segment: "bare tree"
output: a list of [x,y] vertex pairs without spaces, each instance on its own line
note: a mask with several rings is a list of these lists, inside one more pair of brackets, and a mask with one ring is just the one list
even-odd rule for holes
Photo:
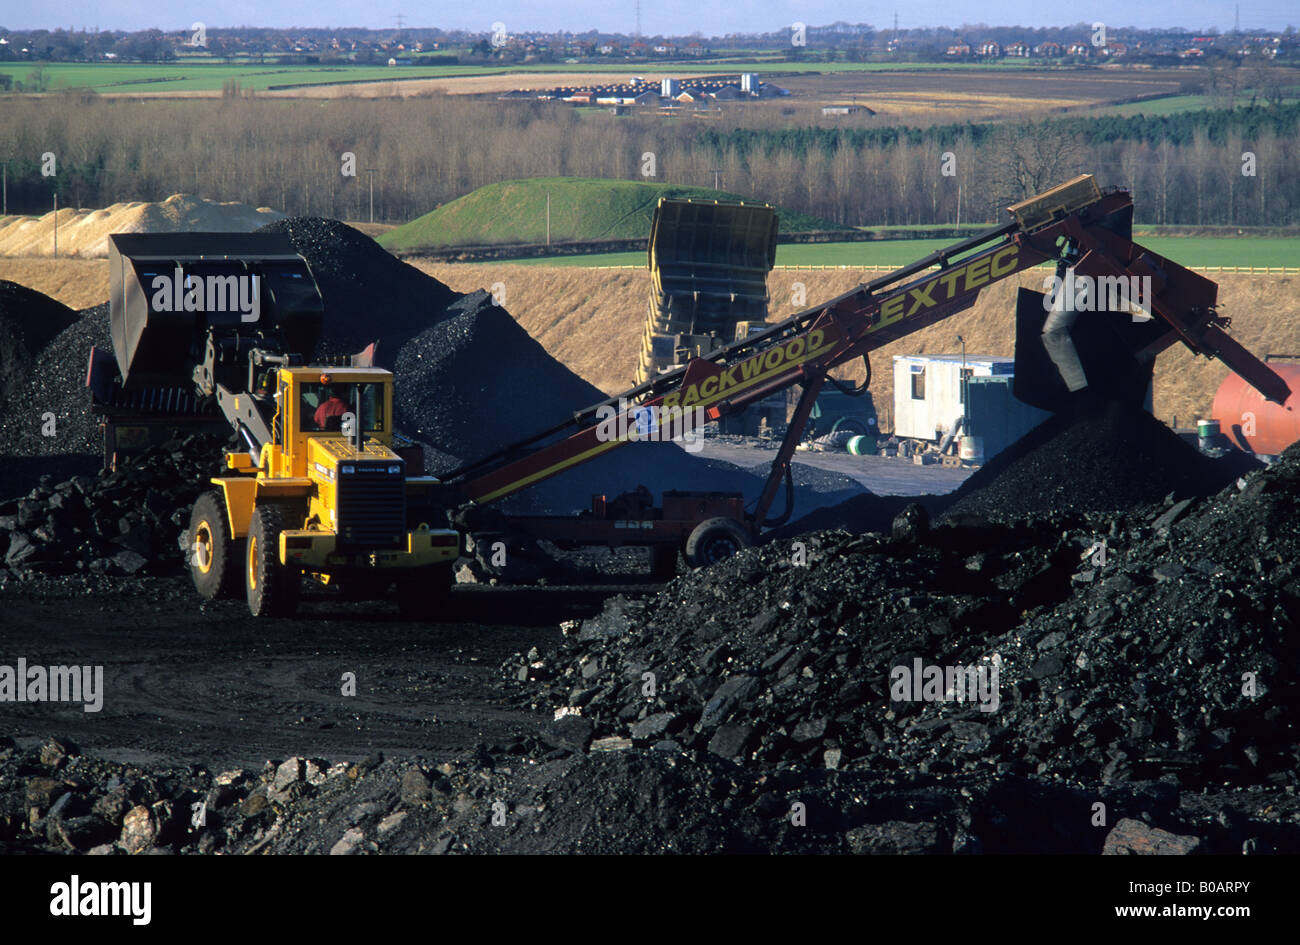
[[1047,122],[1037,122],[999,128],[986,149],[979,169],[986,196],[991,202],[993,211],[1041,192],[1082,172],[1085,166],[1086,152],[1081,142],[1075,138],[1063,136]]

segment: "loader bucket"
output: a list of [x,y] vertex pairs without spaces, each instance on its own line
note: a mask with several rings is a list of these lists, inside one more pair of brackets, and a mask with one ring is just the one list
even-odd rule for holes
[[310,357],[320,336],[324,305],[310,268],[283,235],[262,233],[168,233],[164,234],[112,234],[109,239],[111,340],[124,387],[189,384],[195,365],[204,361],[204,346],[210,328],[250,347],[272,343],[280,350],[293,351]]

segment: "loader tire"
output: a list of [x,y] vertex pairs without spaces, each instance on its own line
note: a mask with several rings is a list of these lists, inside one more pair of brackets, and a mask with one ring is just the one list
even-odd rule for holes
[[227,511],[221,495],[216,489],[201,494],[193,507],[190,524],[187,561],[196,590],[203,599],[233,598],[238,596],[242,574],[240,563],[243,557],[244,541],[231,538]]
[[244,559],[245,584],[248,607],[254,617],[291,616],[297,608],[301,583],[301,570],[296,567],[282,565],[278,559],[279,532],[290,526],[285,511],[274,503],[255,506],[252,516]]
[[684,555],[689,565],[695,569],[703,568],[729,557],[752,544],[751,535],[737,522],[725,516],[702,521],[692,532],[685,543]]
[[399,610],[402,617],[408,619],[431,621],[442,619],[446,611],[454,578],[452,564],[439,564],[415,569],[414,573],[399,577],[396,587]]

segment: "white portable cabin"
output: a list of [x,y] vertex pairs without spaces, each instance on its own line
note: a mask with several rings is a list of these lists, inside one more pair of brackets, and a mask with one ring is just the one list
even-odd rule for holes
[[1014,358],[1001,356],[945,354],[941,355],[894,355],[894,435],[904,438],[934,441],[951,432],[964,411],[961,382],[964,369],[966,377],[1014,375]]

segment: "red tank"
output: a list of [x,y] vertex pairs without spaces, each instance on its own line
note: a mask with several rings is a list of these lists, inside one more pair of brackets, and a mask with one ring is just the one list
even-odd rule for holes
[[1221,432],[1241,449],[1258,454],[1279,454],[1292,444],[1300,440],[1300,364],[1273,361],[1267,365],[1287,383],[1292,393],[1283,405],[1264,400],[1263,396],[1235,373],[1229,374],[1218,390],[1214,399],[1212,417],[1220,422]]

